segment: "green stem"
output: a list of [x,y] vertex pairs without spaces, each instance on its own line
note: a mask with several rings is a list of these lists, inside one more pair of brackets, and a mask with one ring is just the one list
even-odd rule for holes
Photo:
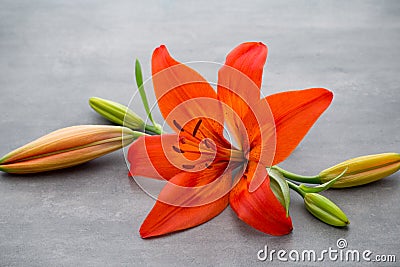
[[145,132],[148,133],[156,135],[161,135],[163,133],[161,129],[159,127],[152,125],[150,125],[146,124],[145,127]]
[[320,184],[321,182],[320,178],[318,175],[314,176],[304,176],[289,172],[277,166],[273,166],[272,168],[280,172],[281,172],[284,177],[295,181],[307,183],[312,184]]
[[298,186],[292,182],[287,180],[287,182],[290,188],[295,191],[304,198],[304,196],[306,195],[306,191],[305,193],[302,189],[298,188],[300,187]]

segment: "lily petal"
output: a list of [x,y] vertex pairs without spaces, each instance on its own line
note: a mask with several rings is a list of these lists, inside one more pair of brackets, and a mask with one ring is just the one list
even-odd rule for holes
[[[218,74],[218,99],[227,105],[224,109],[225,119],[232,133],[236,134],[235,138],[238,143],[244,142],[241,140],[249,140],[251,143],[253,131],[257,132],[258,127],[252,127],[256,124],[258,124],[256,116],[249,116],[248,114],[253,114],[254,112],[248,112],[259,102],[260,96],[260,89],[263,69],[267,56],[267,48],[263,43],[250,42],[241,44],[229,53],[226,59],[225,65],[221,68]],[[248,118],[245,120],[246,114]]]
[[[252,97],[250,98],[260,99],[260,90],[255,90],[249,93],[249,88],[244,87],[240,86],[240,82],[244,82],[247,86],[248,81],[245,77],[249,77],[254,84],[255,84],[258,89],[261,87],[263,68],[267,58],[268,51],[267,46],[260,42],[249,42],[241,44],[235,48],[227,55],[225,65],[237,70],[238,70],[246,76],[239,75],[239,72],[228,71],[230,75],[234,75],[234,84],[230,83],[221,83],[222,85],[226,85],[230,84],[235,87],[227,87],[234,89],[236,93],[240,96],[244,97],[250,93]],[[223,68],[220,70],[220,74],[224,74],[224,72],[229,70],[227,68]],[[228,77],[220,77],[223,78],[230,78]],[[252,90],[255,88],[251,88]]]
[[276,144],[275,119],[267,101],[264,99],[260,99],[249,111],[245,116],[244,121],[247,123],[246,127],[252,127],[249,129],[252,129],[249,134],[250,142],[251,143],[250,147],[251,149],[248,158],[253,161],[258,161],[262,163],[266,166],[270,166],[273,161],[275,152]]
[[143,136],[136,140],[130,147],[128,153],[128,160],[130,163],[130,175],[135,176],[135,175],[148,177],[152,178],[169,180],[177,174],[181,172],[181,169],[175,166],[171,163],[173,155],[174,156],[178,154],[171,148],[176,142],[177,138],[178,138],[176,134],[163,134],[165,135],[151,136]]
[[274,116],[276,129],[277,142],[275,156],[273,163],[273,166],[286,159],[301,141],[315,122],[328,107],[332,101],[333,95],[329,90],[321,88],[314,88],[302,90],[284,92],[268,96],[266,98]]
[[[229,202],[229,191],[231,183],[231,171],[223,172],[227,164],[214,164],[212,168],[197,173],[183,172],[173,177],[166,185],[161,192],[157,201],[153,208],[144,221],[140,229],[140,234],[142,238],[157,236],[189,228],[199,225],[213,218],[223,211],[227,206]],[[206,188],[198,187],[206,185]],[[182,190],[188,191],[182,194]],[[200,203],[206,203],[208,204],[198,205]],[[211,182],[214,186],[209,186]],[[198,190],[193,190],[193,188],[198,188]]]
[[[185,65],[178,62],[171,57],[166,47],[162,45],[153,51],[152,64],[153,84],[159,107],[163,116],[172,129],[178,133],[183,131],[191,135],[195,135],[197,124],[201,118],[202,127],[198,134],[204,136],[198,136],[201,140],[208,136],[217,142],[222,138],[224,120],[221,107],[217,100],[217,94],[207,81],[198,73]],[[224,140],[220,141],[225,144]]]
[[264,168],[264,172],[258,171],[256,175],[263,175],[264,180],[260,186],[252,193],[249,192],[249,182],[247,178],[248,176],[252,176],[256,170],[256,163],[249,162],[247,174],[245,174],[231,192],[229,201],[232,208],[241,220],[260,231],[273,235],[284,235],[290,233],[292,229],[292,222],[290,217],[286,217],[286,212],[284,208],[275,196],[270,187],[270,181],[266,170]]

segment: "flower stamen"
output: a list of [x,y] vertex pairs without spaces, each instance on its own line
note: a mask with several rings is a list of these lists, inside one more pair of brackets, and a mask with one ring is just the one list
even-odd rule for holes
[[192,135],[194,138],[202,122],[202,119],[200,119],[195,126],[193,131]]
[[192,169],[196,166],[194,165],[192,165],[184,164],[181,166],[185,169]]
[[178,130],[182,132],[184,132],[184,130],[182,126],[175,120],[173,120],[173,123]]
[[203,141],[205,146],[208,148],[212,148],[211,147],[209,143],[209,140],[208,139],[204,139]]
[[178,153],[184,154],[182,153],[186,152],[181,149],[175,146],[172,146],[173,150],[177,152]]

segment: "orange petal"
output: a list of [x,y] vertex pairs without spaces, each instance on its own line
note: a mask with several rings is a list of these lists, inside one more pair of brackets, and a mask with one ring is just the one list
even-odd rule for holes
[[199,225],[215,217],[225,209],[229,202],[229,193],[231,182],[231,171],[224,172],[225,164],[213,165],[211,169],[207,169],[196,173],[184,172],[177,175],[168,182],[161,192],[155,205],[144,221],[140,229],[140,234],[142,238],[157,236],[189,228]]
[[[225,64],[226,65],[236,69],[243,73],[253,81],[258,88],[262,87],[261,86],[263,70],[263,67],[266,61],[268,51],[267,46],[260,42],[248,42],[241,44],[232,50],[227,56]],[[246,93],[247,88],[237,87],[239,88],[233,88],[240,91],[236,91],[239,95],[243,95],[240,92]],[[234,82],[240,82],[244,77],[235,76],[240,79]],[[254,93],[257,93],[260,95],[260,91]],[[259,99],[260,97],[256,98]]]
[[250,152],[248,158],[249,160],[254,161],[261,162],[265,166],[270,166],[273,161],[275,153],[276,143],[276,139],[275,122],[274,117],[268,103],[265,99],[260,99],[249,111],[246,115],[244,119],[247,128],[250,144]]
[[241,220],[258,230],[271,235],[284,235],[290,233],[292,229],[292,225],[291,218],[286,216],[285,208],[279,202],[270,188],[270,181],[265,168],[263,173],[258,171],[256,175],[261,175],[265,178],[261,185],[252,193],[249,192],[249,177],[252,177],[255,171],[254,163],[249,162],[247,174],[245,174],[231,192],[229,201],[232,208]]
[[178,62],[171,57],[166,47],[162,45],[154,51],[152,58],[152,65],[153,83],[155,92],[160,110],[166,121],[176,132],[180,132],[183,128],[187,134],[193,135],[198,130],[195,130],[198,120],[202,119],[202,131],[198,131],[209,137],[214,137],[213,139],[218,142],[217,137],[222,137],[223,127],[223,114],[215,91],[203,77],[195,71],[187,66]]
[[271,95],[266,98],[269,104],[275,119],[277,141],[275,157],[274,160],[273,165],[277,164],[287,158],[300,142],[315,122],[331,103],[333,95],[329,90],[321,88],[313,88],[309,89],[296,91],[289,91]]
[[252,118],[244,119],[249,110],[258,103],[260,96],[260,89],[263,70],[267,55],[267,47],[261,43],[252,42],[242,44],[237,47],[228,54],[225,64],[220,70],[218,76],[218,98],[230,108],[224,108],[225,119],[231,132],[235,134],[236,141],[240,143],[244,139],[253,139],[246,136],[258,128],[250,127],[256,119]]
[[171,157],[172,157],[178,153],[172,149],[172,145],[176,143],[177,138],[177,134],[163,134],[165,135],[153,136],[144,136],[135,141],[130,147],[128,153],[128,160],[130,163],[130,175],[135,176],[135,175],[168,180],[177,174],[181,172],[181,169],[173,165]]

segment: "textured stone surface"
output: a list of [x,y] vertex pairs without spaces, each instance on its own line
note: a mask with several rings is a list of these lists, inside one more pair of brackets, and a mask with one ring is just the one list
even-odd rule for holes
[[[333,103],[296,150],[282,165],[290,170],[309,175],[343,160],[360,155],[400,150],[400,49],[400,1],[252,1],[203,1],[188,3],[184,1],[33,1],[2,0],[0,11],[0,155],[56,129],[76,124],[103,124],[107,123],[90,109],[87,103],[89,97],[98,96],[127,104],[135,91],[133,72],[134,59],[138,57],[142,61],[145,77],[149,77],[151,52],[157,45],[166,44],[174,56],[181,61],[205,60],[223,63],[226,53],[240,42],[257,39],[269,45],[269,56],[264,74],[263,93],[268,94],[285,90],[320,86],[331,89],[335,94]],[[295,229],[292,234],[282,237],[272,237],[254,230],[239,220],[229,208],[212,221],[190,230],[152,240],[142,240],[138,233],[139,226],[154,203],[128,176],[122,150],[78,167],[49,173],[25,176],[0,174],[0,266],[115,266],[138,265],[165,266],[186,265],[281,265],[278,260],[262,262],[257,261],[257,252],[266,245],[271,249],[321,250],[336,247],[337,238],[346,238],[349,249],[370,250],[377,254],[400,254],[399,193],[399,174],[367,186],[344,190],[331,190],[327,193],[349,216],[352,225],[346,229],[333,228],[317,221],[304,209],[301,199],[293,194],[291,213]],[[322,263],[299,263],[310,266]],[[141,107],[136,98],[133,106]],[[334,266],[346,265],[340,261]],[[326,259],[325,265],[333,264]]]

